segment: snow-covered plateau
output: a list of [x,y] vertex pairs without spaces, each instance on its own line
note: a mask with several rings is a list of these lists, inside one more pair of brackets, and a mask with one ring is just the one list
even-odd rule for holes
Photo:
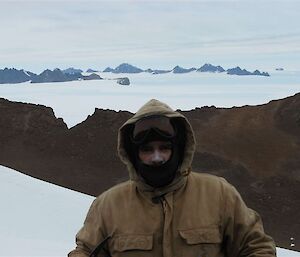
[[18,172],[2,166],[0,166],[0,201],[1,205],[0,220],[0,240],[1,244],[0,251],[0,256],[6,257],[13,256],[37,256],[41,257],[46,256],[66,256],[69,250],[75,247],[75,243],[74,236],[82,225],[87,211],[91,203],[94,198],[89,196],[54,185],[22,174]]
[[[75,247],[75,235],[82,225],[88,209],[94,198],[80,193],[57,186],[25,175],[14,170],[0,166],[0,201],[1,205],[0,220],[0,243],[1,241],[0,254],[1,257],[32,257],[36,256],[41,257],[61,257],[66,256],[69,251]],[[277,248],[277,257],[299,257],[300,253],[298,252]]]

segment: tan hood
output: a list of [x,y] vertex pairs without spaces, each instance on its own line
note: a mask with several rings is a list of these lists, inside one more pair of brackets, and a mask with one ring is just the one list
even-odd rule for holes
[[128,142],[129,134],[131,131],[130,129],[139,119],[154,115],[162,115],[171,118],[176,118],[182,119],[185,125],[186,135],[186,143],[182,165],[180,166],[178,171],[181,176],[187,176],[191,169],[191,165],[195,149],[195,140],[193,131],[191,126],[187,119],[181,114],[173,110],[166,104],[154,99],[152,99],[140,108],[135,115],[122,125],[119,130],[118,139],[118,153],[122,162],[126,164],[129,172],[130,179],[136,181],[140,180],[139,176],[138,176],[134,167],[129,158],[129,156],[125,149],[125,142]]

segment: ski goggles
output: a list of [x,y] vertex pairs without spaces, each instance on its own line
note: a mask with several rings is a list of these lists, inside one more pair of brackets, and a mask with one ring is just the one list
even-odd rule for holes
[[144,140],[148,135],[150,130],[154,131],[161,136],[165,138],[169,139],[173,138],[176,134],[176,132],[168,117],[162,116],[151,116],[140,120],[135,123],[135,126],[133,132],[133,141],[138,141],[140,142]]

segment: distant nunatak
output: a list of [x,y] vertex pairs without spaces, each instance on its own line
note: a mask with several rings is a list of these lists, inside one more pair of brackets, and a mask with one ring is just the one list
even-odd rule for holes
[[[0,84],[4,84],[9,83],[9,84],[20,83],[29,81],[32,83],[41,83],[60,82],[82,80],[99,80],[104,79],[96,72],[115,73],[119,74],[124,73],[131,74],[144,72],[154,74],[160,74],[169,73],[180,74],[192,72],[226,73],[230,75],[237,75],[241,76],[245,75],[266,76],[271,76],[266,72],[261,72],[258,70],[251,72],[245,69],[241,69],[240,67],[231,68],[226,70],[220,66],[215,66],[211,64],[205,64],[199,68],[191,67],[193,68],[184,68],[179,66],[175,66],[174,68],[169,70],[155,69],[148,69],[144,70],[132,65],[127,63],[123,63],[115,68],[108,67],[102,71],[92,69],[88,69],[83,75],[83,70],[80,69],[70,68],[63,70],[57,68],[53,70],[45,69],[42,73],[38,74],[28,71],[23,70],[25,69],[18,70],[14,68],[10,68],[0,69]],[[120,84],[124,83],[121,81],[127,81],[124,84],[128,85],[130,83],[128,78],[118,78],[117,81]]]
[[122,73],[138,73],[147,72],[153,74],[174,73],[178,74],[187,73],[195,71],[197,72],[201,72],[220,73],[225,72],[230,75],[251,75],[266,76],[270,76],[269,73],[265,72],[260,72],[258,69],[253,72],[248,71],[239,67],[232,68],[225,70],[223,67],[219,66],[215,66],[211,64],[205,64],[199,68],[191,67],[193,68],[184,68],[179,66],[175,66],[174,68],[170,70],[152,69],[148,69],[144,70],[134,66],[127,63],[123,63],[115,68],[107,67],[107,68],[103,70],[103,72]]

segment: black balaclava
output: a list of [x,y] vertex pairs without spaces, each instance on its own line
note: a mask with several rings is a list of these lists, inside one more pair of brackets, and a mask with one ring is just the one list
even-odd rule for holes
[[[138,174],[142,177],[147,184],[155,188],[163,187],[171,183],[175,177],[177,171],[181,160],[180,155],[177,133],[176,128],[172,125],[174,129],[174,135],[170,135],[164,131],[161,130],[155,127],[151,127],[148,129],[138,134],[138,136],[134,139],[132,136],[132,140],[134,152],[134,165],[136,169]],[[153,141],[166,141],[172,143],[172,153],[170,159],[161,165],[155,166],[146,164],[141,161],[138,156],[139,147]]]

